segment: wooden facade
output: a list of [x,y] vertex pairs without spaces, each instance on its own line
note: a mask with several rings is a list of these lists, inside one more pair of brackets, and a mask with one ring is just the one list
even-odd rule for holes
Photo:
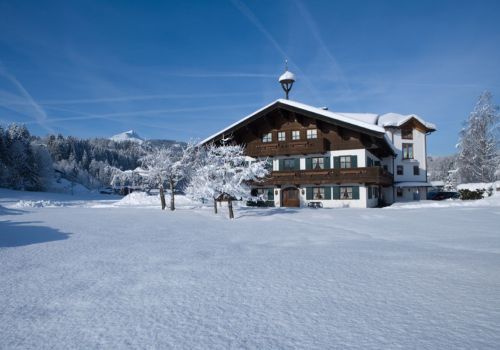
[[344,183],[363,183],[369,185],[375,185],[388,186],[393,183],[393,178],[392,174],[380,167],[376,166],[372,167],[363,167],[340,169],[323,169],[305,170],[283,171],[272,171],[269,177],[255,185],[262,186],[281,186],[286,184],[305,185],[343,184]]

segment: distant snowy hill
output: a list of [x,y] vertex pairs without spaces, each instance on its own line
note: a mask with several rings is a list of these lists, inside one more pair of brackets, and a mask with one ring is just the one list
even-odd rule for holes
[[117,142],[127,141],[136,142],[140,144],[144,143],[144,139],[139,136],[134,130],[130,130],[110,137],[110,140]]

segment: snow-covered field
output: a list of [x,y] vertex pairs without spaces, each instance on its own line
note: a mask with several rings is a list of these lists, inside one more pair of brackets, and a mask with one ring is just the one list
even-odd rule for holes
[[209,208],[200,208],[184,198],[178,199],[179,211],[160,211],[157,199],[136,195],[124,198],[88,194],[75,197],[62,194],[28,193],[0,190],[0,349],[288,349],[496,349],[500,348],[500,196],[474,202],[422,202],[417,205],[401,205],[384,209],[259,209],[237,208],[235,220],[228,221],[226,207],[216,217]]

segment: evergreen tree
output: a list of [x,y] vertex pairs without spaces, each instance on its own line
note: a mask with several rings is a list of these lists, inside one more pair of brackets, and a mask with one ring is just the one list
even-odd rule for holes
[[495,178],[495,174],[498,164],[498,149],[499,141],[498,137],[499,129],[499,107],[492,103],[492,93],[485,91],[479,98],[474,109],[465,123],[464,127],[461,132],[458,145],[459,151],[457,163],[461,182],[492,182]]

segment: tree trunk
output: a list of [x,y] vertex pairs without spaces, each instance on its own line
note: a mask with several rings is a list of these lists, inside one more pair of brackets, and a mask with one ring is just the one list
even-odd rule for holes
[[232,219],[234,219],[234,215],[233,210],[232,201],[229,197],[228,202],[229,218]]
[[175,206],[174,191],[174,184],[173,180],[171,180],[169,181],[171,194],[170,203],[170,210],[173,211],[175,210]]
[[214,205],[214,213],[216,214],[218,213],[217,206],[217,201],[214,197],[213,201]]
[[166,206],[166,204],[164,192],[163,185],[160,185],[160,197],[162,210],[164,210]]

